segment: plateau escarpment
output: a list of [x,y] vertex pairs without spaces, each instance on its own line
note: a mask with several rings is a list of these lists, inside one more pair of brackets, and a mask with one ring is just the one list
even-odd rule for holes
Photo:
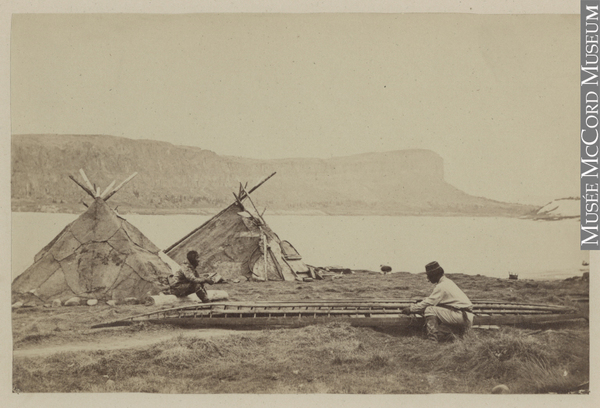
[[13,135],[12,142],[11,196],[14,211],[42,211],[81,212],[80,200],[89,198],[67,177],[82,168],[101,188],[136,171],[140,174],[111,200],[113,206],[119,205],[120,210],[152,213],[213,211],[230,203],[240,181],[253,185],[273,172],[278,174],[253,194],[261,208],[267,207],[270,211],[336,214],[423,215],[430,214],[522,216],[535,212],[536,207],[495,201],[469,195],[448,184],[444,179],[443,159],[434,152],[426,150],[407,150],[322,159],[291,159],[261,160],[218,155],[214,152],[194,147],[178,146],[165,142],[131,139],[101,135]]

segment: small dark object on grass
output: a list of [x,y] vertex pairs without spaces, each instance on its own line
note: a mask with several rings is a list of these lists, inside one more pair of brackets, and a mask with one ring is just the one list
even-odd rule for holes
[[390,266],[386,265],[380,265],[381,271],[385,274],[389,273],[393,270],[392,269]]

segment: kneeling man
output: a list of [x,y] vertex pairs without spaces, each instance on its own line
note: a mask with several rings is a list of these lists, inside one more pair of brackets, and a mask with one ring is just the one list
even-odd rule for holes
[[432,262],[426,265],[426,271],[427,279],[432,283],[436,285],[430,296],[420,302],[403,309],[403,314],[409,314],[414,313],[423,314],[426,320],[426,327],[428,338],[435,341],[441,341],[453,339],[454,335],[466,333],[471,328],[473,320],[472,303],[466,295],[454,282],[444,275],[444,269],[436,262]]

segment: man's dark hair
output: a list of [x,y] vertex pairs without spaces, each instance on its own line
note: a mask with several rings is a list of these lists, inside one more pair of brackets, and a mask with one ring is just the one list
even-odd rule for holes
[[434,261],[426,265],[426,273],[427,277],[430,282],[435,283],[439,282],[439,281],[444,274],[443,268],[438,264],[439,263]]
[[444,274],[444,270],[441,267],[433,271],[427,273],[427,277],[430,282],[435,283],[439,282],[439,281]]
[[197,251],[193,250],[187,253],[187,258],[189,262],[194,262],[198,260],[198,255],[199,255]]

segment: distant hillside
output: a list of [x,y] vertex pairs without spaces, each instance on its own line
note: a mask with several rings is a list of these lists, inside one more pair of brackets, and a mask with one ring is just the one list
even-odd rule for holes
[[79,178],[78,171],[82,167],[90,179],[103,189],[116,179],[118,183],[134,172],[140,174],[109,201],[114,205],[120,205],[120,211],[155,212],[195,212],[218,209],[232,202],[232,191],[237,191],[239,181],[248,182],[249,188],[273,172],[278,173],[254,193],[255,201],[261,209],[266,207],[271,211],[317,212],[329,214],[442,214],[519,216],[533,214],[537,207],[499,202],[466,194],[445,182],[443,160],[437,153],[426,150],[407,150],[382,153],[371,153],[327,159],[294,159],[260,160],[217,155],[213,152],[194,147],[176,146],[165,142],[131,139],[101,135],[13,135],[12,140],[12,195],[13,211],[82,211],[80,200],[89,201],[89,197],[67,177],[70,173]]

